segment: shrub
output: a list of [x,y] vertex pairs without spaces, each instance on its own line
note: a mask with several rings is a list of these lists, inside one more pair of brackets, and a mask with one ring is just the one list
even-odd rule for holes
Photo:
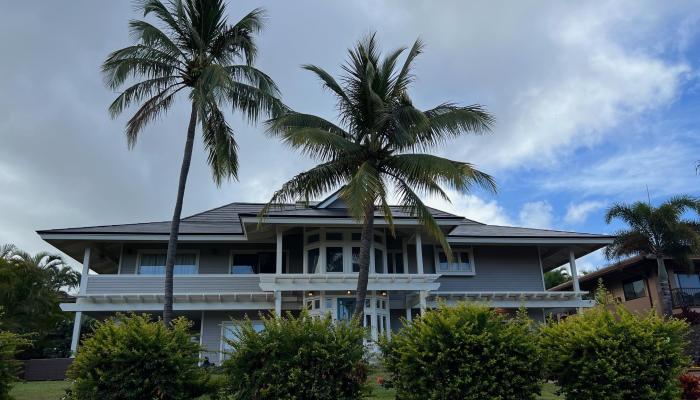
[[15,355],[20,349],[29,345],[30,343],[26,337],[21,335],[5,331],[0,331],[0,400],[7,400],[12,398],[9,394],[11,384],[17,380],[17,375],[20,366],[19,362],[15,360]]
[[685,322],[674,319],[665,320],[652,312],[642,315],[632,313],[619,304],[610,302],[607,296],[598,295],[600,305],[558,323],[551,323],[542,329],[541,338],[549,377],[557,382],[566,398],[572,400],[614,400],[677,399],[680,394],[679,377],[690,362],[683,352],[687,327]]
[[228,379],[228,394],[234,399],[246,400],[285,399],[303,399],[307,400],[324,399],[359,399],[365,390],[367,371],[363,342],[365,332],[362,327],[347,323],[335,323],[329,318],[313,318],[304,313],[297,317],[288,314],[281,318],[263,318],[264,329],[258,333],[249,321],[242,323],[236,333],[235,339],[229,342],[232,348],[229,359],[222,364]]
[[682,390],[682,400],[700,400],[700,378],[690,374],[685,374],[680,377],[680,381]]
[[531,331],[530,321],[520,312],[517,318],[510,320],[485,306],[463,303],[453,307],[441,306],[409,324],[393,335],[391,340],[383,340],[380,344],[384,357],[383,362],[391,377],[391,384],[396,390],[398,398],[406,400],[416,399],[533,399],[540,389],[540,356],[535,335]]
[[161,321],[151,321],[147,315],[118,315],[116,318],[97,323],[93,335],[84,341],[66,375],[73,381],[68,393],[68,398],[84,400],[139,399],[191,399],[202,394],[207,386],[207,378],[204,371],[197,366],[200,348],[198,344],[193,343],[189,334],[190,322],[183,318],[174,320],[171,329],[166,328]]

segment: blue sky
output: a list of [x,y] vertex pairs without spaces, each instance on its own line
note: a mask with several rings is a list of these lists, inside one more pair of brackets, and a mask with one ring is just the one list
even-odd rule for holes
[[[599,233],[612,233],[618,226],[603,223],[604,210],[612,203],[647,199],[647,188],[654,204],[680,192],[700,196],[694,162],[700,159],[698,124],[700,117],[700,8],[693,1],[486,2],[396,0],[341,2],[282,2],[245,0],[229,4],[232,19],[259,5],[268,9],[268,26],[260,37],[258,66],[270,74],[281,87],[286,102],[295,109],[334,118],[333,100],[300,64],[313,63],[337,74],[347,48],[369,31],[376,31],[384,50],[410,45],[421,36],[427,49],[415,62],[417,79],[411,93],[415,103],[426,109],[444,101],[483,104],[496,115],[497,123],[491,135],[464,137],[436,150],[440,155],[473,163],[496,177],[500,188],[498,195],[452,193],[453,204],[427,199],[430,204],[483,222]],[[172,209],[187,115],[186,103],[181,100],[167,117],[149,126],[133,151],[128,151],[122,130],[127,117],[111,120],[105,110],[115,95],[103,86],[98,67],[108,52],[129,44],[127,20],[138,16],[129,2],[79,0],[69,3],[13,2],[0,15],[0,50],[5,56],[0,70],[0,154],[0,243],[12,242],[30,251],[52,250],[33,233],[39,229],[168,219]],[[193,213],[233,201],[266,201],[276,186],[313,163],[262,134],[262,129],[229,114],[241,148],[241,181],[214,186],[198,141],[185,202],[185,213]],[[598,253],[580,261],[585,270],[606,263]]]

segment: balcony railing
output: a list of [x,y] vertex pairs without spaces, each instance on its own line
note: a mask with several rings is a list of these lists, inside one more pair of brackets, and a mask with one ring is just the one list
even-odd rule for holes
[[692,307],[700,307],[700,288],[680,288],[671,290],[673,308]]

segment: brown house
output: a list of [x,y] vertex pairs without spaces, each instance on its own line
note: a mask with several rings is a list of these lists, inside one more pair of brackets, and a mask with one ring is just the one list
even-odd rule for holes
[[[594,294],[600,279],[608,291],[631,311],[640,312],[646,312],[651,309],[655,309],[658,314],[662,313],[660,304],[657,265],[657,259],[641,256],[632,257],[590,273],[579,277],[580,289]],[[695,268],[692,272],[688,267],[682,266],[670,259],[666,259],[665,262],[669,277],[674,313],[680,312],[683,307],[695,308],[700,312],[700,258],[692,260],[695,264]],[[572,282],[570,281],[549,289],[551,291],[567,291],[572,289]]]

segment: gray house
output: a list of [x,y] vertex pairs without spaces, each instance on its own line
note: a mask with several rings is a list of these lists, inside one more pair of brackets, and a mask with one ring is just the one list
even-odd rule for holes
[[[257,214],[264,204],[234,203],[183,218],[181,224],[174,282],[174,311],[194,321],[198,338],[212,362],[219,363],[227,351],[224,337],[231,337],[237,321],[247,316],[255,323],[262,313],[297,312],[305,307],[313,316],[329,314],[336,320],[348,320],[354,308],[354,292],[357,283],[360,225],[350,217],[342,201],[335,194],[313,205],[289,204],[271,212],[260,226]],[[376,216],[364,323],[374,340],[400,327],[402,318],[411,319],[442,301],[448,304],[463,300],[482,302],[511,313],[523,304],[534,319],[542,320],[545,310],[590,307],[575,283],[572,291],[550,292],[545,290],[542,273],[569,262],[575,267],[575,259],[611,243],[609,236],[568,232],[487,225],[435,209],[431,212],[448,237],[455,254],[454,262],[450,263],[438,245],[421,227],[417,220],[399,207],[392,207],[396,235],[391,235],[379,211]],[[100,318],[126,311],[157,313],[162,311],[165,255],[170,222],[145,223],[46,230],[37,232],[44,240],[83,264],[83,275],[76,302],[62,304],[63,310],[76,312],[77,323],[84,313]],[[77,350],[80,324],[75,323],[72,350]]]

